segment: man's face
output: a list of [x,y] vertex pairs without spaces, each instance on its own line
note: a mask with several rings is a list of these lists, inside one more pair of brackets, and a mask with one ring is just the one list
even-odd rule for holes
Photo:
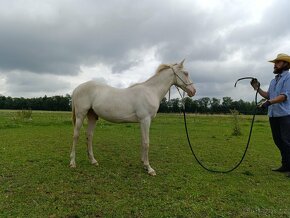
[[283,72],[283,68],[285,64],[285,62],[283,61],[275,61],[274,65],[274,69],[273,73],[276,74],[282,73]]

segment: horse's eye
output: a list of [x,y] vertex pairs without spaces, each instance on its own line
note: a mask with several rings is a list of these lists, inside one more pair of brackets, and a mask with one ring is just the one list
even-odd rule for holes
[[185,71],[184,73],[186,77],[187,76],[189,75],[188,72]]

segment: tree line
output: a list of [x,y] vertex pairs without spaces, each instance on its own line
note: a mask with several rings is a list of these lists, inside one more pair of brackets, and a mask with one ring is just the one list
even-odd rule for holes
[[0,109],[5,109],[22,110],[29,109],[34,110],[38,110],[59,111],[70,111],[71,109],[71,98],[68,94],[64,96],[56,96],[48,97],[45,95],[44,97],[30,98],[14,98],[10,97],[0,96]]
[[257,107],[255,101],[249,102],[243,100],[235,101],[229,97],[223,97],[222,99],[205,97],[195,100],[191,98],[187,97],[182,100],[178,98],[168,100],[165,98],[162,99],[158,112],[167,113],[178,113],[183,109],[183,105],[186,112],[189,113],[212,114],[227,114],[234,110],[242,114],[253,114],[255,110],[257,114],[266,114],[266,110],[260,109],[256,110]]
[[[231,110],[236,110],[243,114],[252,114],[256,107],[255,102],[247,102],[242,100],[236,101],[229,97],[223,97],[222,99],[205,97],[198,99],[194,100],[191,98],[187,97],[182,100],[178,98],[168,100],[165,98],[162,99],[158,112],[165,113],[179,113],[182,109],[184,103],[185,107],[185,111],[189,113],[214,114],[226,114],[231,112]],[[8,109],[23,110],[27,109],[36,110],[61,111],[71,111],[71,96],[68,94],[64,96],[58,96],[46,97],[48,96],[33,98],[14,98],[10,97],[0,96],[0,109]],[[266,112],[258,109],[258,114],[265,114]]]

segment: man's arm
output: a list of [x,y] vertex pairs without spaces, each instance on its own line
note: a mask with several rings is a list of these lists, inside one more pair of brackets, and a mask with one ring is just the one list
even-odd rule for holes
[[[263,97],[269,100],[269,93],[263,90],[259,87],[258,89],[258,93]],[[284,97],[285,97],[285,96],[284,95]],[[278,103],[278,102],[277,101],[277,103]]]
[[276,97],[272,99],[269,99],[270,103],[273,104],[284,102],[287,98],[286,95],[282,94],[281,94]]

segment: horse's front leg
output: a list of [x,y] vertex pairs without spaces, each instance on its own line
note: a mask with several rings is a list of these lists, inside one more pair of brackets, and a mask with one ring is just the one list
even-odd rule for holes
[[144,165],[144,167],[147,171],[149,175],[155,176],[156,174],[155,170],[152,168],[151,167],[149,163],[148,152],[149,154],[149,131],[151,122],[151,118],[149,117],[150,118],[146,118],[142,120],[141,120],[140,124],[141,130],[141,134],[142,140],[141,145],[142,149],[141,153],[141,159]]

